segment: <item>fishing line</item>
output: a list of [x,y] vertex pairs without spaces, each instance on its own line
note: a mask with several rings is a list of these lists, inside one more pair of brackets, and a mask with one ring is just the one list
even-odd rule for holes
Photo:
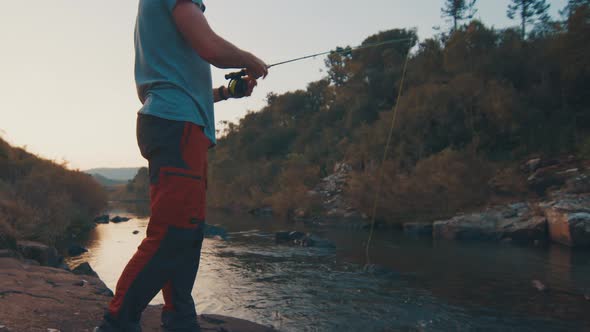
[[331,50],[309,55],[304,56],[272,64],[267,66],[267,68],[273,67],[303,60],[329,54],[344,54],[359,50],[381,46],[386,45],[407,41],[411,41],[415,38],[404,38],[400,39],[394,39],[388,40],[381,42],[357,46],[352,48],[349,47],[345,48],[339,48],[336,50]]
[[396,122],[400,100],[402,95],[408,64],[410,57],[411,42],[410,42],[402,73],[398,94],[395,106],[394,105],[391,124],[387,141],[385,147],[377,181],[377,189],[375,192],[375,197],[372,209],[371,222],[371,226],[365,250],[366,260],[366,267],[370,266],[370,249],[375,227],[377,205],[382,184],[382,180],[384,172],[384,167],[388,154]]

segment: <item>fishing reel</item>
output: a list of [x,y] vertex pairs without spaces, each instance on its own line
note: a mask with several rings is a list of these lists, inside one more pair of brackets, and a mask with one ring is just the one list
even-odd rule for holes
[[244,68],[242,71],[230,73],[225,75],[225,80],[229,80],[228,89],[230,96],[234,98],[240,98],[245,96],[248,90],[248,81],[242,78],[248,75]]

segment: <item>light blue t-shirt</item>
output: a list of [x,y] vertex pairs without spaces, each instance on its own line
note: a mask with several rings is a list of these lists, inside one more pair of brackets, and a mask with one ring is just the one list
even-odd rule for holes
[[[211,66],[197,54],[186,41],[177,28],[172,15],[173,10],[179,0],[140,0],[135,31],[135,78],[139,97],[143,105],[139,113],[152,115],[166,119],[191,122],[204,127],[204,131],[207,137],[215,144],[215,126],[211,72]],[[202,7],[202,0],[189,0]]]

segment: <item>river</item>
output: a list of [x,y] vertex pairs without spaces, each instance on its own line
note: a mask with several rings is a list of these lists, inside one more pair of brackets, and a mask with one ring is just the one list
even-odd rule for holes
[[[203,246],[201,264],[194,292],[199,313],[214,313],[242,318],[272,326],[282,331],[582,331],[590,331],[590,302],[584,298],[584,293],[590,291],[590,251],[575,251],[557,245],[541,248],[492,243],[468,243],[440,242],[406,237],[395,231],[380,231],[374,239],[371,252],[372,263],[384,267],[377,272],[364,272],[363,267],[367,232],[329,229],[307,229],[303,224],[293,224],[271,218],[211,212],[208,223],[223,226],[229,233],[228,240],[206,239]],[[92,231],[86,245],[90,252],[68,260],[71,265],[87,260],[107,285],[113,290],[120,273],[142,239],[148,222],[147,218],[136,217],[127,223],[99,225]],[[301,230],[315,233],[335,243],[337,249],[327,249],[281,246],[274,244],[274,233],[281,230]],[[543,293],[533,287],[532,280],[539,280],[549,288]],[[160,293],[151,304],[163,303]],[[119,210],[110,214],[130,215],[124,211]]]

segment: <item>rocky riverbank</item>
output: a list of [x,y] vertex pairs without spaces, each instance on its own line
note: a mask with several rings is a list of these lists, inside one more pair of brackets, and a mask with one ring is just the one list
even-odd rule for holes
[[[0,332],[78,332],[91,331],[100,321],[105,308],[113,294],[87,265],[85,270],[76,268],[73,273],[62,268],[43,266],[32,255],[25,259],[20,251],[1,250],[0,255]],[[215,315],[200,315],[199,321],[204,331],[264,332],[274,331],[274,329],[239,319]],[[160,317],[161,307],[151,305],[144,313],[142,320],[143,331],[160,331]],[[41,260],[48,257],[36,257]]]
[[569,160],[561,161],[545,161],[535,159],[523,164],[522,171],[528,174],[527,183],[530,189],[538,192],[540,197],[520,202],[491,207],[483,211],[457,215],[450,219],[434,221],[433,223],[404,223],[404,230],[407,234],[431,236],[435,239],[448,240],[492,240],[506,242],[514,242],[537,245],[552,242],[578,248],[590,248],[590,178],[588,171],[574,167]]
[[[497,241],[539,245],[553,242],[580,248],[590,248],[590,162],[576,159],[572,156],[559,159],[548,159],[536,158],[527,161],[520,166],[519,177],[530,194],[524,200],[489,207],[481,211],[459,214],[451,218],[422,223],[410,222],[403,224],[404,233],[414,236],[428,236],[438,240],[456,240]],[[369,224],[367,216],[352,207],[345,194],[352,168],[343,162],[335,165],[333,173],[322,180],[309,194],[321,202],[325,212],[323,216],[309,216],[305,210],[297,210],[294,219],[315,225],[329,225],[333,227],[356,229],[367,229]],[[385,223],[378,223],[377,227],[387,227]]]

